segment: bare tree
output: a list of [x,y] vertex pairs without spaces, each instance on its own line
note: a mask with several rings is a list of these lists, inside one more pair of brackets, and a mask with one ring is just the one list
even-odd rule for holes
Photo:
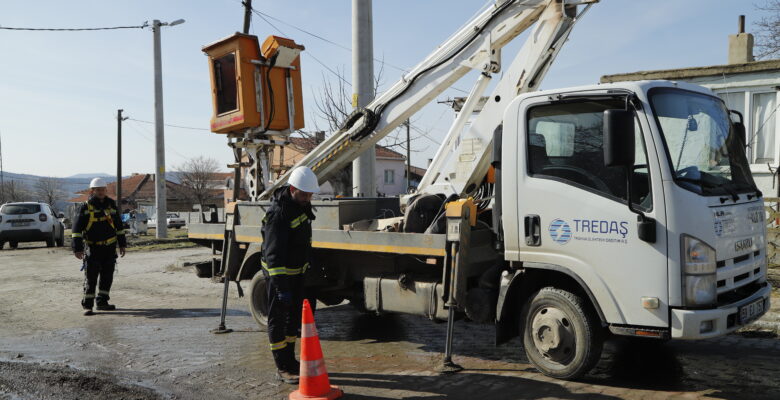
[[0,189],[0,196],[4,197],[0,199],[0,203],[10,202],[31,201],[33,196],[27,185],[19,181],[13,180],[8,180],[3,183],[2,191]]
[[183,196],[200,205],[202,210],[204,204],[209,200],[214,199],[214,190],[218,185],[219,181],[217,173],[219,172],[219,164],[215,159],[202,156],[198,156],[187,160],[181,164],[174,167],[177,176],[183,188]]
[[[328,125],[322,128],[315,122],[315,130],[331,133],[336,132],[340,129],[347,118],[353,111],[349,82],[345,79],[343,69],[336,68],[337,79],[333,81],[328,79],[323,74],[322,87],[319,93],[315,93],[316,114]],[[347,166],[328,180],[336,195],[352,196],[352,166]],[[399,128],[378,143],[384,147],[391,149],[406,150],[405,130]],[[374,79],[374,92],[377,93],[381,85],[384,63],[380,63],[380,68]],[[302,136],[312,139],[313,135],[307,132],[299,131]],[[413,142],[421,138],[417,136],[409,141]]]
[[35,184],[34,190],[37,197],[45,202],[54,208],[56,208],[55,204],[59,201],[63,199],[64,195],[64,190],[63,192],[61,181],[52,177],[41,177]]
[[765,0],[763,4],[754,6],[759,10],[768,14],[755,23],[758,28],[756,34],[756,43],[757,53],[756,57],[760,59],[766,59],[780,54],[780,0]]

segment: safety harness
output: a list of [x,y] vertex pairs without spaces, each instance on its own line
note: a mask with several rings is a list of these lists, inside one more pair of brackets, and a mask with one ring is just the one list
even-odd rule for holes
[[[98,222],[107,221],[113,230],[118,234],[124,233],[118,230],[117,232],[111,213],[115,211],[114,209],[102,209],[102,216],[96,216],[96,213],[100,215],[100,211],[87,201],[87,210],[85,211],[85,215],[89,215],[88,223],[84,231],[87,232],[90,230],[94,223]],[[105,245],[109,245],[117,242],[117,235],[102,241],[91,241],[87,238],[85,238],[85,242],[90,245],[96,245],[100,246]]]

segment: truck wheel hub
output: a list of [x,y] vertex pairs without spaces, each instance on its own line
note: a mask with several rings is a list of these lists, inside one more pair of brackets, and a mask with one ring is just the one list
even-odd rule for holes
[[573,328],[570,319],[565,313],[558,309],[550,307],[546,307],[538,310],[532,321],[532,331],[534,343],[539,352],[548,360],[559,363],[564,363],[570,360],[574,355],[575,351],[575,337]]

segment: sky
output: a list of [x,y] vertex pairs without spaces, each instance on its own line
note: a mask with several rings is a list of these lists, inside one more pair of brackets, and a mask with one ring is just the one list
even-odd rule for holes
[[[132,119],[123,122],[123,174],[150,173],[155,170],[153,77],[152,33],[149,28],[76,32],[0,31],[0,134],[4,171],[59,177],[83,173],[112,173],[116,171],[117,108]],[[162,62],[165,124],[196,128],[165,127],[166,167],[170,172],[189,158],[200,156],[215,158],[223,166],[233,161],[224,136],[207,131],[212,110],[207,59],[201,47],[243,29],[243,7],[240,0],[37,0],[1,0],[0,5],[0,27],[57,28],[83,28],[143,25],[144,21],[186,19],[186,24],[162,28]],[[597,83],[601,75],[646,70],[726,64],[728,35],[736,33],[738,14],[746,15],[748,33],[763,13],[754,6],[763,0],[601,0],[580,20],[543,82],[542,89]],[[344,77],[351,80],[351,0],[253,0],[253,7],[268,17],[253,15],[251,33],[262,39],[271,34],[286,36],[307,47],[301,58],[306,130],[325,129],[314,103],[325,82],[339,79],[332,71],[343,71]],[[488,1],[482,0],[373,0],[375,71],[383,70],[379,90],[385,90],[472,17]],[[433,102],[413,117],[412,165],[425,167],[454,118],[450,106]],[[523,35],[503,50],[507,66],[522,43]],[[475,80],[472,73],[454,86],[468,91]],[[437,97],[438,102],[464,94],[454,88]]]

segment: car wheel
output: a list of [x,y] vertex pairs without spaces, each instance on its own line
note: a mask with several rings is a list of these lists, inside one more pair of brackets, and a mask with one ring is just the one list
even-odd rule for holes
[[11,249],[17,249],[18,247],[18,242],[9,242],[9,245]]
[[56,246],[59,247],[63,247],[64,245],[64,230],[61,230],[58,238],[56,241]]
[[53,229],[52,231],[49,238],[46,239],[46,246],[49,247],[54,247],[55,245],[56,240],[55,237],[55,232]]
[[267,326],[268,316],[268,295],[267,288],[268,282],[263,272],[264,271],[258,271],[251,281],[249,288],[249,300],[250,310],[256,322],[263,327]]
[[533,294],[523,307],[521,322],[523,344],[527,357],[543,374],[556,378],[569,380],[578,378],[590,371],[600,358],[603,345],[603,330],[589,304],[576,294],[552,287],[546,287]]
[[5,244],[5,242],[4,241],[0,241],[0,250],[2,250]]

